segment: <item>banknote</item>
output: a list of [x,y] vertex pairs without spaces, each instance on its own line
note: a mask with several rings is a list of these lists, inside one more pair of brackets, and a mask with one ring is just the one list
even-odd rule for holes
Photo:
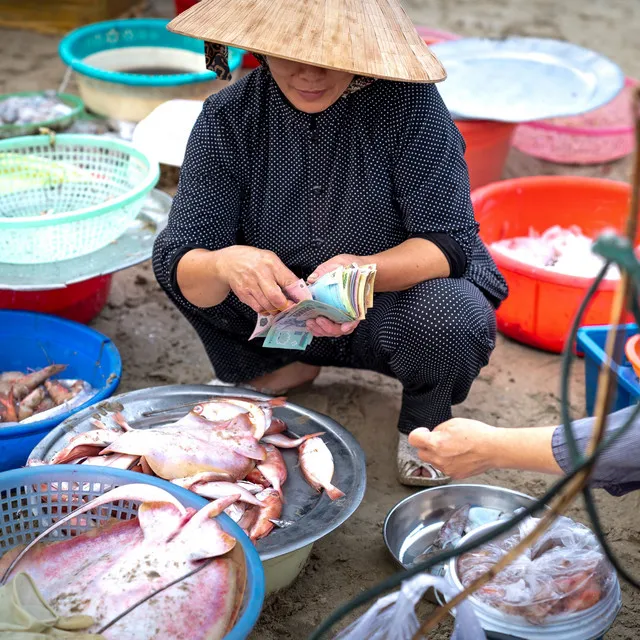
[[[312,294],[304,279],[300,279],[284,288],[284,292],[287,298],[294,302],[299,302],[306,299],[312,299]],[[258,337],[264,337],[273,323],[277,314],[273,313],[271,314],[258,314],[256,325],[249,339],[252,340]]]
[[313,337],[306,327],[307,320],[324,317],[338,324],[346,323],[365,319],[366,312],[373,304],[373,294],[376,271],[376,264],[359,266],[354,264],[346,267],[340,267],[322,276],[309,286],[303,280],[299,280],[284,289],[287,298],[296,303],[285,310],[271,314],[259,314],[255,328],[250,338],[264,337],[264,347],[275,348],[303,350],[307,348]]

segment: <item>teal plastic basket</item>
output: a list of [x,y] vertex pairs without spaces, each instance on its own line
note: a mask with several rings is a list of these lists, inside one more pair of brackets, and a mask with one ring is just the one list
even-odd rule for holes
[[116,240],[128,227],[139,213],[147,195],[158,182],[159,166],[130,144],[119,140],[87,135],[64,134],[23,137],[0,141],[0,262],[25,264],[54,262],[89,254]]

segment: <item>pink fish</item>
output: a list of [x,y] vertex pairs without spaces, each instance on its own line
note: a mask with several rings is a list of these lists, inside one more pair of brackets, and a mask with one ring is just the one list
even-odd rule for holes
[[254,542],[268,535],[272,530],[274,526],[273,520],[279,519],[282,512],[282,501],[277,490],[269,488],[263,491],[256,496],[263,504],[258,513],[256,521],[251,527],[249,536]]
[[47,379],[65,370],[68,365],[51,365],[32,373],[28,374],[13,382],[13,390],[16,401],[20,401],[40,385],[44,384]]
[[287,478],[287,468],[283,457],[279,450],[273,445],[265,444],[266,456],[265,461],[258,464],[257,468],[270,483],[275,490],[278,491],[282,501],[284,502],[284,496],[282,490],[282,486]]
[[299,451],[300,466],[302,473],[309,484],[319,491],[324,488],[332,501],[345,496],[345,494],[331,484],[334,471],[334,465],[331,453],[324,442],[319,438],[315,437],[308,440],[300,446]]
[[236,495],[238,500],[246,503],[260,507],[262,506],[262,502],[255,497],[251,492],[235,483],[219,481],[217,482],[212,482],[196,483],[188,487],[192,491],[197,494],[210,499],[218,499]]
[[[138,640],[152,636],[177,640],[221,640],[233,626],[240,610],[246,579],[243,555],[236,549],[236,540],[222,530],[215,517],[229,506],[231,498],[208,504],[199,511],[185,508],[164,490],[146,485],[131,484],[117,488],[78,508],[59,522],[77,521],[78,515],[95,507],[115,501],[142,501],[137,518],[127,521],[116,521],[56,542],[38,544],[28,550],[13,570],[28,573],[38,586],[47,602],[55,602],[56,612],[62,616],[84,614],[92,617],[95,623],[88,631],[94,634],[103,625],[141,600],[200,566],[202,560],[215,559],[195,575],[155,595],[137,607],[103,633],[108,640]],[[12,550],[0,559],[0,575],[18,556],[20,550]]]
[[269,444],[274,445],[279,448],[283,448],[287,449],[296,448],[303,444],[305,441],[318,436],[324,435],[324,432],[317,432],[319,433],[309,434],[296,439],[292,439],[280,434],[276,434],[263,437],[262,441]]

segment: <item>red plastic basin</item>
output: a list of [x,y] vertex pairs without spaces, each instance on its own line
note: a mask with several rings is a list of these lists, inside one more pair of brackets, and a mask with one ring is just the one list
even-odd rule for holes
[[54,315],[85,324],[89,322],[100,313],[107,301],[112,281],[112,275],[105,275],[69,285],[65,288],[61,289],[37,291],[24,291],[0,290],[0,309],[31,311]]
[[517,125],[509,123],[476,120],[472,121],[466,120],[455,122],[466,143],[465,159],[468,167],[471,189],[475,189],[500,180],[506,163],[511,144]]
[[[531,228],[541,233],[555,224],[565,228],[577,224],[587,236],[594,238],[606,228],[622,231],[627,213],[630,196],[629,184],[609,180],[583,177],[542,176],[506,180],[477,189],[471,195],[482,239],[487,245],[503,239],[528,235]],[[524,264],[495,252],[491,252],[510,288],[510,295],[497,312],[498,328],[504,334],[520,342],[542,349],[558,353],[562,350],[577,309],[591,283],[591,279],[557,274]],[[609,324],[612,299],[618,281],[605,281],[601,285],[586,314],[582,326]],[[625,321],[633,321],[629,314]]]

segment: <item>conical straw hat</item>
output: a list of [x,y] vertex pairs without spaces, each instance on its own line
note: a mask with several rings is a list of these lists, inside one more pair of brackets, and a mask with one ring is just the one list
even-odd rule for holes
[[203,0],[175,18],[168,26],[171,31],[214,43],[227,45],[266,55],[376,78],[414,82],[437,82],[446,79],[444,68],[417,33],[412,23],[397,0]]

